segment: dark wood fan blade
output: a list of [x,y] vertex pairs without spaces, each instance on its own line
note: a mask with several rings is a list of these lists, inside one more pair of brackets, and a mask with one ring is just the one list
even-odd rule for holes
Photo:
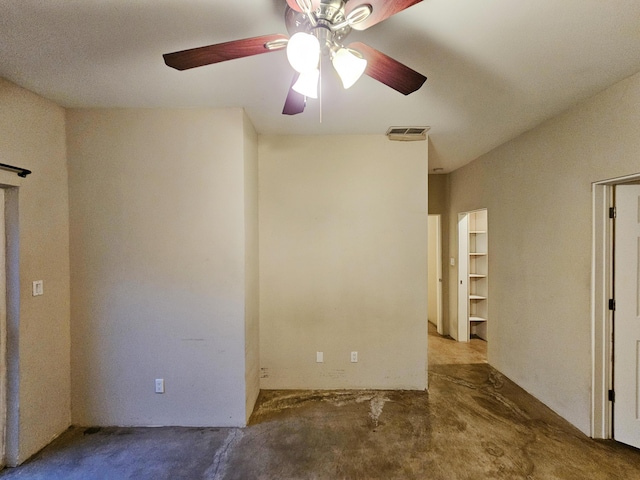
[[228,42],[170,53],[163,55],[166,65],[179,70],[184,70],[225,61],[269,52],[275,50],[266,48],[267,42],[271,42],[276,40],[287,39],[285,35],[277,34],[267,35]]
[[402,93],[407,95],[417,90],[423,85],[427,78],[421,74],[377,50],[361,42],[354,42],[347,47],[359,51],[367,61],[367,66],[364,73],[369,76]]
[[[422,1],[422,0],[349,0],[345,7],[345,15],[347,15],[355,8],[364,4],[368,4],[372,6],[372,12],[370,16],[362,22],[352,25],[352,28],[358,30],[364,30]],[[294,4],[296,0],[292,0]]]
[[285,103],[282,114],[289,115],[294,115],[303,112],[306,105],[305,96],[293,90],[293,86],[299,77],[299,73],[296,73],[293,78]]

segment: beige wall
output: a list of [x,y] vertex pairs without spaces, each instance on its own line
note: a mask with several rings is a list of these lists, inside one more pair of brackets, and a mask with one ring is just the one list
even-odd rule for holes
[[245,185],[244,189],[245,199],[245,362],[246,418],[247,422],[252,412],[260,390],[259,316],[259,267],[258,204],[258,139],[257,134],[247,115],[245,113],[243,118],[244,136],[244,153]]
[[[245,425],[249,401],[245,387],[246,370],[257,370],[244,362],[256,354],[245,350],[245,336],[255,336],[256,288],[247,277],[256,270],[255,193],[246,193],[246,185],[255,184],[255,147],[244,143],[256,139],[241,109],[121,110],[96,109],[67,111],[71,226],[72,364],[72,410],[74,423],[84,425]],[[154,378],[165,378],[166,394],[154,394]]]
[[[20,186],[8,194],[9,209],[7,221],[17,223],[19,242],[19,266],[16,276],[19,286],[19,300],[10,314],[8,338],[9,350],[9,399],[7,453],[9,465],[22,462],[67,428],[70,422],[69,243],[69,221],[64,109],[0,78],[0,162],[30,169],[34,173],[25,179],[19,179],[15,173],[1,172],[0,184]],[[31,297],[31,283],[35,280],[44,280],[44,296]]]
[[[260,176],[260,344],[263,388],[394,388],[423,389],[426,385],[427,311],[427,148],[424,142],[408,143],[390,142],[384,136],[261,136],[259,140]],[[350,351],[359,351],[359,363],[350,363]],[[316,351],[324,351],[324,364],[316,363]]]
[[[9,395],[9,463],[21,462],[70,425],[70,390],[75,424],[133,424],[240,425],[245,422],[258,391],[257,370],[262,357],[262,388],[424,388],[426,353],[426,149],[424,144],[389,143],[384,137],[259,137],[241,110],[74,110],[68,111],[69,189],[67,183],[64,109],[0,79],[0,162],[20,165],[35,172],[25,180],[0,171],[0,184],[20,187],[8,193],[9,217],[19,228],[19,304],[9,323],[9,349],[20,353]],[[430,213],[439,213],[450,193],[449,222],[443,217],[443,229],[449,228],[449,256],[457,256],[456,213],[488,207],[490,223],[490,362],[587,433],[589,428],[590,350],[591,181],[640,172],[640,75],[636,75],[493,151],[460,170],[430,182]],[[69,194],[71,203],[73,355],[70,359],[69,306]],[[443,264],[449,287],[450,325],[455,329],[457,272]],[[260,154],[260,246],[257,240],[256,160]],[[44,279],[45,296],[31,297],[31,281]],[[167,394],[153,394],[153,378],[165,377]],[[315,351],[325,352],[325,364],[315,364]],[[360,351],[358,364],[348,362],[351,350]],[[258,329],[258,307],[263,318]]]
[[[451,175],[450,249],[457,251],[456,226],[457,213],[487,206],[489,218],[489,330],[489,362],[585,432],[590,429],[590,373],[591,367],[590,302],[591,248],[591,182],[640,172],[640,74],[636,74],[585,102],[487,154]],[[456,292],[457,273],[451,270],[450,311],[457,312]]]

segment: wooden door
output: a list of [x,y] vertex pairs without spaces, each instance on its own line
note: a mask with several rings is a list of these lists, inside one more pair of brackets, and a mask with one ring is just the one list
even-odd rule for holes
[[459,214],[458,227],[458,308],[456,336],[455,339],[461,342],[469,342],[469,323],[468,319],[469,313],[469,286],[468,282],[469,268],[469,217],[468,213]]
[[613,429],[614,438],[618,441],[640,448],[640,185],[620,185],[616,187],[616,205],[614,261],[615,310],[614,315],[614,389],[615,395]]

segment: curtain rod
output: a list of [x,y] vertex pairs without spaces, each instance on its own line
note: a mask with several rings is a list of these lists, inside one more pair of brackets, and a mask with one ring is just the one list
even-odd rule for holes
[[32,173],[30,170],[19,167],[9,165],[0,163],[0,169],[8,170],[11,171],[16,172],[18,176],[25,178],[28,175]]

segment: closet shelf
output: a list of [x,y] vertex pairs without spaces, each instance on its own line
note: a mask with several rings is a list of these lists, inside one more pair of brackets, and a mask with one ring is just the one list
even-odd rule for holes
[[472,337],[487,340],[487,334],[489,323],[489,281],[488,268],[489,252],[487,211],[483,209],[466,213],[461,222],[462,226],[459,230],[460,235],[464,233],[464,237],[460,236],[460,258],[459,281],[461,285],[466,283],[460,304],[460,310],[465,309],[461,317],[466,325],[465,330],[468,332],[462,332],[462,337],[467,333]]

